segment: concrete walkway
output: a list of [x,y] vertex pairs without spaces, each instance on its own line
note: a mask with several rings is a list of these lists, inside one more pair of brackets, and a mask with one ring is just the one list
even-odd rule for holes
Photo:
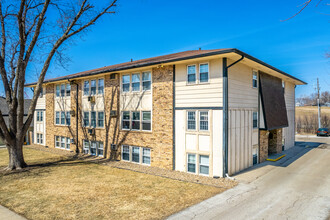
[[242,219],[327,219],[330,215],[330,174],[329,170],[330,164],[330,145],[325,144],[317,148],[313,144],[305,145],[300,144],[285,152],[287,156],[276,162],[266,162],[234,177],[241,183],[238,186],[169,217],[169,219],[233,219],[237,220]]
[[4,207],[0,205],[0,220],[25,220],[25,218],[15,213]]

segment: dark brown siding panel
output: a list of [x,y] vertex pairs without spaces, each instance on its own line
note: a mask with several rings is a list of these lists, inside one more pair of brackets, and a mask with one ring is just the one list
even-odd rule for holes
[[276,77],[267,74],[260,71],[260,89],[261,99],[264,113],[265,125],[265,129],[269,130],[286,127],[288,127],[288,123],[287,114],[284,96],[284,92],[282,86],[282,80]]

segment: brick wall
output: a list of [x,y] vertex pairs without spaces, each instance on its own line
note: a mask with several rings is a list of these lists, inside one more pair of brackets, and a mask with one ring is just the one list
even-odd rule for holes
[[[151,166],[154,166],[168,169],[172,169],[173,151],[173,84],[173,66],[166,66],[158,68],[152,68],[152,132],[132,131],[121,131],[119,127],[120,126],[119,91],[119,77],[114,80],[110,80],[109,74],[105,76],[104,100],[104,105],[105,125],[104,129],[95,129],[95,136],[89,135],[86,128],[82,128],[82,111],[81,107],[82,97],[82,84],[83,80],[74,80],[78,85],[78,95],[76,92],[76,85],[71,85],[71,110],[74,110],[75,115],[71,117],[71,126],[56,126],[54,122],[54,85],[47,85],[46,90],[46,129],[47,141],[46,145],[50,147],[55,147],[55,135],[76,138],[76,114],[78,114],[78,147],[82,152],[83,139],[89,140],[102,141],[104,144],[104,151],[107,158],[116,159],[120,159],[120,146],[124,144],[151,148]],[[117,144],[119,150],[110,152],[110,144]],[[110,110],[117,110],[117,117],[110,117]],[[71,150],[75,151],[76,145],[71,143]],[[77,99],[79,103],[77,111],[76,107],[76,103]]]
[[259,163],[266,161],[266,160],[268,157],[268,139],[269,131],[265,130],[260,130],[260,138],[259,155]]
[[281,153],[282,151],[282,129],[273,129],[275,130],[271,130],[269,136],[269,150],[268,148],[269,154]]

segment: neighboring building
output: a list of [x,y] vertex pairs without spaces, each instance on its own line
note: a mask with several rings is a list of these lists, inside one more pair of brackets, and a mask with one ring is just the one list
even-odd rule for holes
[[[8,105],[6,101],[6,98],[2,97],[0,97],[0,109],[7,126],[8,128],[9,120],[9,115]],[[34,122],[32,122],[30,126],[24,139],[24,143],[27,144],[31,144],[33,141],[33,128]],[[29,109],[31,101],[31,99],[25,99],[24,102],[24,122],[27,118]]]
[[[70,150],[74,150],[78,140],[78,146],[84,153],[141,164],[210,176],[223,176],[227,173],[231,175],[266,159],[269,153],[278,153],[282,151],[282,144],[286,150],[294,145],[295,123],[295,86],[306,83],[257,59],[236,49],[217,49],[189,51],[124,63],[47,80],[44,83],[45,95],[39,98],[36,113],[42,116],[42,121],[35,117],[35,135],[39,135],[39,144]],[[26,85],[32,87],[35,83]],[[38,143],[37,136],[34,143]]]

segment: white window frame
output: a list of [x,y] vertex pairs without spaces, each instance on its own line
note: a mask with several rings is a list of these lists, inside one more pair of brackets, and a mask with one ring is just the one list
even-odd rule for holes
[[[104,128],[104,125],[105,122],[104,117],[105,119],[104,115],[104,111],[98,111],[97,114],[97,122],[96,127],[99,128]],[[99,124],[100,120],[101,122],[99,115],[101,113],[103,113],[103,117],[102,122],[103,125],[101,127]]]
[[[131,129],[131,111],[122,111],[121,114],[121,129],[124,130],[130,130]],[[128,112],[129,113],[129,117],[130,117],[128,120],[126,118],[125,121],[123,115],[124,117],[124,115],[124,112]],[[129,122],[129,128],[123,128],[124,121],[126,122]]]
[[[186,121],[187,131],[196,131],[199,129],[197,128],[198,122],[197,124],[198,116],[198,112],[195,110],[187,110]],[[194,112],[195,114],[195,129],[190,129],[188,123],[189,125],[188,121],[189,123],[189,112]]]
[[[89,92],[90,96],[94,96],[97,95],[98,88],[97,87],[97,80],[95,79],[91,79],[90,82],[90,91]],[[95,88],[95,92],[93,94],[92,92],[92,88]],[[93,83],[91,82],[94,82],[95,86],[92,86]]]
[[[89,127],[92,128],[96,128],[97,126],[97,112],[95,111],[90,111],[90,120]],[[95,126],[92,125],[92,113],[95,113]]]
[[[195,64],[190,64],[192,65],[187,65],[186,69],[187,73],[186,71],[187,75],[187,85],[194,85],[198,83],[197,80],[198,80],[197,77],[198,76],[197,69],[197,65]],[[195,68],[195,81],[193,82],[189,82],[189,75],[193,75],[191,74],[189,74],[189,68],[190,66],[194,66]]]
[[[55,111],[55,125],[61,125],[61,112],[59,111]],[[58,114],[58,124],[56,120],[57,118],[57,112]]]
[[[122,145],[121,148],[122,146],[121,153],[121,160],[124,161],[130,162],[131,160],[131,149],[129,145]],[[128,147],[128,160],[122,158],[125,158],[123,157],[124,151],[124,147]]]
[[[209,155],[199,154],[198,157],[198,161],[199,159],[198,164],[198,173],[199,175],[208,176],[210,175],[210,157]],[[208,165],[204,164],[201,163],[201,157],[203,156],[208,157],[209,162]],[[201,173],[201,166],[207,166],[208,168],[208,174]]]
[[[100,141],[98,141],[97,146],[97,156],[100,157],[104,157],[104,143]],[[99,154],[99,151],[102,150],[102,154]],[[100,147],[101,145],[102,147],[103,148]]]
[[[141,123],[140,127],[141,125],[140,129],[143,131],[151,132],[152,130],[152,111],[141,111]],[[143,123],[150,123],[150,130],[144,130],[143,127]],[[143,117],[144,113],[150,113],[150,120],[143,120]]]
[[[253,70],[252,73],[252,87],[254,88],[258,88],[258,80],[259,82],[258,77],[258,71],[257,70]],[[256,81],[256,86],[254,86],[254,82]],[[256,79],[253,77],[256,76]]]
[[[98,80],[97,78],[97,94],[100,95],[104,95],[104,89],[105,83],[103,78],[99,78]],[[100,81],[103,81],[103,86],[100,86],[99,82],[100,84]],[[99,89],[102,88],[102,90]],[[103,92],[100,92],[101,91]]]
[[[259,127],[259,123],[258,112],[253,112],[252,117],[252,121],[253,129],[258,129]],[[257,125],[255,128],[254,123],[255,119],[254,121],[254,115],[256,115],[256,119]]]
[[[209,83],[210,78],[209,67],[209,62],[205,62],[207,63],[201,63],[199,65],[199,70],[198,77],[199,75],[198,80],[199,84],[204,84]],[[201,65],[205,65],[207,64],[207,70],[208,68],[207,77],[207,81],[205,82],[201,82],[201,70],[200,72],[201,68]]]
[[[145,165],[149,165],[150,167],[151,163],[151,149],[149,148],[144,148],[142,147],[141,151],[142,149],[142,156],[141,154],[142,160],[141,158],[141,163]],[[144,161],[144,157],[149,157],[149,159],[150,163],[145,163]],[[149,155],[144,156],[146,155],[144,153],[145,149],[147,151],[149,151]]]
[[[83,88],[82,91],[83,89],[82,93],[83,91],[83,96],[90,96],[90,80],[84,80],[83,83]],[[85,85],[88,85],[88,92],[86,95],[85,92]],[[88,84],[84,84],[87,82],[88,82]]]
[[[138,131],[142,129],[141,126],[141,111],[130,111],[130,126],[131,130]],[[138,122],[139,125],[139,129],[133,129],[133,122]],[[134,113],[138,113],[139,117],[139,120],[133,120],[133,115]]]
[[[198,130],[202,132],[206,132],[210,130],[210,116],[209,118],[210,114],[209,111],[205,110],[202,110],[198,111],[198,117],[199,115],[198,122]],[[201,113],[207,113],[207,128],[208,128],[207,130],[201,129],[201,120],[202,122],[201,117]],[[204,119],[203,121],[205,121]]]
[[[141,76],[142,86],[142,91],[151,91],[152,85],[152,72],[150,71],[145,71],[144,72],[143,71]],[[146,73],[150,74],[150,80],[143,80],[143,74],[145,74]],[[150,82],[150,88],[148,89],[144,89],[144,85],[142,85],[146,82]]]
[[[197,167],[198,169],[197,159],[197,155],[194,153],[187,153],[187,158],[186,163],[187,161],[187,167],[186,171],[189,173],[197,174],[198,170]],[[193,172],[189,171],[189,155],[194,155],[195,159],[195,172]]]
[[71,144],[71,139],[68,137],[66,137],[66,144],[65,148],[66,150],[70,150]]
[[[132,73],[130,77],[131,84],[130,85],[131,89],[130,87],[130,91],[134,93],[138,93],[141,92],[141,80],[142,82],[141,77],[141,73],[137,73],[139,72],[135,73]],[[139,90],[133,90],[133,84],[135,84],[138,83],[139,85]],[[138,82],[133,82],[133,75],[137,75],[139,80]]]
[[[123,93],[127,93],[131,91],[131,74],[123,74],[121,77],[121,92]],[[127,83],[123,83],[123,78],[124,76],[128,76],[129,78],[129,82]],[[129,87],[128,91],[125,91],[123,90],[124,86],[123,85],[125,84],[129,84]]]
[[55,136],[55,148],[60,148],[60,136]]
[[61,84],[57,84],[55,87],[55,93],[56,97],[60,97],[61,90],[60,85]]
[[[131,148],[131,162],[134,163],[140,164],[141,162],[141,147],[135,146],[130,146]],[[134,148],[137,148],[139,153],[139,157],[138,155],[139,161],[138,162],[134,161],[133,160],[133,152]]]

